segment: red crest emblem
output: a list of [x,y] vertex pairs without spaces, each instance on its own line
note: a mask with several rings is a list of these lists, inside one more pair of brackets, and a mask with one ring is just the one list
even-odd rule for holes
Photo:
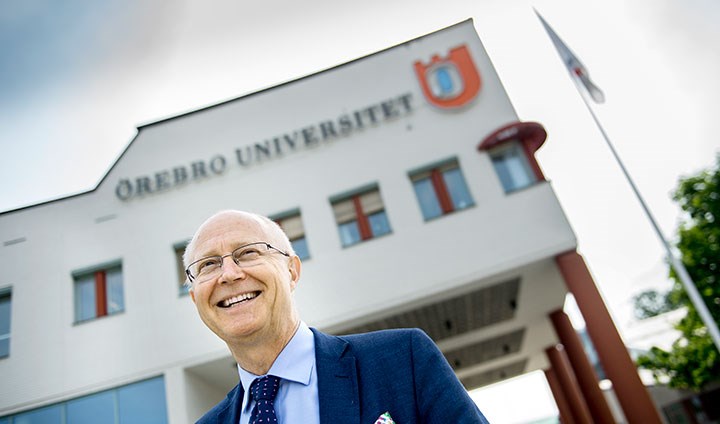
[[426,99],[432,104],[441,108],[458,108],[464,106],[474,99],[481,87],[481,78],[474,64],[466,45],[461,45],[450,50],[446,58],[442,58],[438,55],[434,55],[430,62],[426,65],[419,61],[414,62],[414,69]]

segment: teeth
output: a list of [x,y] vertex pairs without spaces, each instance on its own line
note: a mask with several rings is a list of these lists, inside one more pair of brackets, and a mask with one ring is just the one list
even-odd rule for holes
[[236,303],[251,299],[256,297],[258,295],[254,292],[250,293],[247,293],[237,296],[232,297],[221,302],[223,307],[228,307]]

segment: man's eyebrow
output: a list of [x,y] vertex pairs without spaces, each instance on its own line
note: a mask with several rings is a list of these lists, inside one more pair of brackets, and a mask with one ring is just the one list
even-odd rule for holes
[[195,255],[197,260],[208,257],[219,256],[223,255],[228,254],[241,247],[254,243],[261,243],[264,241],[259,241],[252,239],[254,241],[250,241],[249,239],[230,244],[231,248],[226,252],[219,252],[216,246],[206,250],[196,250],[197,254]]

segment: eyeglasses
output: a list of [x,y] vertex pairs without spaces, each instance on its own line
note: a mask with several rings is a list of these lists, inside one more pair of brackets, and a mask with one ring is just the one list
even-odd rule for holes
[[253,242],[239,247],[230,253],[222,256],[219,255],[202,258],[190,264],[185,271],[189,281],[201,283],[207,281],[220,275],[225,257],[231,257],[236,265],[242,268],[254,266],[259,264],[263,261],[263,257],[272,253],[277,252],[289,258],[289,253],[283,251],[273,246],[266,242]]

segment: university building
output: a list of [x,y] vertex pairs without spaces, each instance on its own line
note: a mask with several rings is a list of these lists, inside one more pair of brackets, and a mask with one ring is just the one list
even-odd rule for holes
[[548,136],[541,124],[519,120],[470,20],[333,68],[262,91],[140,127],[134,139],[96,187],[87,192],[0,214],[0,401],[0,424],[41,423],[192,423],[238,383],[237,367],[224,344],[204,326],[183,286],[185,277],[180,255],[198,224],[220,209],[244,209],[270,216],[285,229],[303,263],[303,274],[295,294],[302,318],[311,326],[338,334],[396,327],[421,327],[434,339],[468,390],[538,369],[545,369],[562,417],[568,422],[612,422],[591,368],[562,308],[567,292],[573,292],[588,324],[588,332],[629,422],[657,422],[657,416],[580,256],[575,251],[576,239],[554,193],[533,156]]

